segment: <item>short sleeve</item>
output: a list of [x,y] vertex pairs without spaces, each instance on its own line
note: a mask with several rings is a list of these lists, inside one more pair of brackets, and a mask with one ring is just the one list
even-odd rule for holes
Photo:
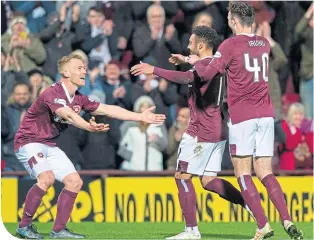
[[54,114],[56,110],[62,107],[66,107],[67,106],[66,101],[65,99],[59,98],[55,96],[50,94],[46,94],[44,97],[44,103],[46,107],[50,109],[53,114]]
[[229,65],[233,58],[233,54],[234,44],[233,40],[230,38],[222,42],[218,49],[214,55],[213,61],[211,61],[210,65],[222,74]]
[[92,99],[85,95],[81,95],[81,98],[82,108],[85,112],[89,112],[89,113],[93,112],[99,107],[100,103]]

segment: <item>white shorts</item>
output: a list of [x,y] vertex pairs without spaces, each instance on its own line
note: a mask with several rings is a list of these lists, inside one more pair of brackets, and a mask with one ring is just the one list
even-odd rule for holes
[[266,117],[264,118],[260,118],[248,120],[237,124],[232,124],[230,119],[228,123],[229,131],[229,140],[230,154],[233,156],[246,156],[253,155],[257,157],[262,157],[273,156],[274,152],[274,118],[270,117]]
[[62,182],[64,177],[71,173],[76,172],[76,170],[73,164],[63,151],[57,147],[52,147],[44,144],[38,143],[29,143],[19,148],[19,149],[15,154],[18,159],[24,166],[32,178],[37,178],[40,173],[51,170],[54,174],[56,180]]
[[195,175],[202,176],[217,176],[217,173],[221,171],[221,164],[225,146],[226,141],[221,141],[216,143],[204,142],[198,142],[197,137],[193,137],[184,132],[178,149],[177,162],[177,171],[188,173]]

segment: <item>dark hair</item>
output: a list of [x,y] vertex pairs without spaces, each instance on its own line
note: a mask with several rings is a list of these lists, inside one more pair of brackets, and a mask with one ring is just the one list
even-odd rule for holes
[[216,30],[213,29],[206,26],[197,26],[192,30],[192,34],[195,34],[197,41],[201,41],[205,43],[206,44],[208,48],[212,48],[215,49],[218,45],[219,41],[219,37],[216,31]]
[[15,88],[19,86],[23,86],[23,85],[27,87],[30,93],[31,91],[31,86],[26,82],[18,82],[14,84],[13,91],[14,93]]
[[102,8],[100,7],[92,7],[88,10],[88,14],[91,12],[89,11],[94,11],[98,13],[100,13],[104,15],[104,12]]
[[228,10],[229,10],[231,14],[239,19],[241,25],[244,26],[252,26],[252,25],[255,20],[255,14],[254,9],[252,6],[245,2],[236,2],[230,1],[229,4]]

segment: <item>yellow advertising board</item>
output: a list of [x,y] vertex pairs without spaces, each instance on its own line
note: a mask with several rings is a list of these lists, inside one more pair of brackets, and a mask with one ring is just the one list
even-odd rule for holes
[[[73,222],[91,221],[98,222],[179,222],[183,220],[177,194],[177,188],[173,177],[143,177],[133,178],[129,177],[121,178],[113,178],[103,179],[85,179],[83,187],[76,200],[70,219]],[[240,207],[232,204],[220,198],[217,194],[211,193],[203,189],[198,178],[194,178],[194,182],[197,198],[197,215],[199,221],[212,222],[253,221],[247,212]],[[313,177],[309,176],[305,177],[277,177],[283,189],[289,211],[292,215],[293,221],[300,222],[309,222],[313,221],[313,205],[314,201],[313,188]],[[1,181],[2,189],[1,196],[2,222],[18,222],[23,214],[24,200],[28,190],[35,182],[31,180],[20,180],[8,178],[3,178]],[[61,183],[57,183],[51,187],[43,198],[42,202],[34,217],[34,221],[45,222],[53,221],[56,216],[56,208],[57,198],[63,187]],[[260,193],[263,207],[271,222],[280,221],[279,215],[270,201],[267,195],[267,191],[255,177],[254,181]],[[238,184],[235,177],[226,177],[225,179],[229,181],[238,188]]]
[[[177,194],[177,190],[175,182],[173,178],[110,178],[106,179],[106,222],[175,222],[182,221],[182,216]],[[198,178],[194,178],[194,182],[197,198],[197,213],[199,221],[212,222],[253,221],[247,212],[240,207],[232,204],[220,198],[217,194],[211,193],[203,189]],[[294,221],[309,222],[313,220],[313,177],[278,177],[284,191],[289,211]],[[279,221],[279,215],[270,201],[267,195],[267,191],[255,177],[254,181],[260,193],[263,206],[267,215],[271,221]],[[231,177],[224,178],[229,181],[239,189],[236,178]]]

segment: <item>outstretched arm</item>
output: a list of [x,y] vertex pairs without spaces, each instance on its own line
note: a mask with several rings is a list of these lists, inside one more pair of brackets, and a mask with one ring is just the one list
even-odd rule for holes
[[129,111],[118,106],[112,105],[103,104],[99,104],[99,107],[91,114],[96,115],[106,115],[112,118],[114,118],[127,121],[141,121],[149,123],[158,124],[162,124],[166,118],[165,115],[161,114],[155,114],[151,112],[156,108],[152,107],[148,109],[142,113],[137,113]]
[[175,83],[182,84],[187,84],[194,81],[194,76],[192,72],[192,71],[183,72],[167,70],[161,68],[155,67],[145,63],[141,63],[136,65],[131,68],[131,73],[136,76],[143,74],[150,75],[150,74],[154,74],[160,77]]
[[72,124],[76,127],[81,128],[81,129],[93,132],[105,132],[109,130],[109,124],[105,124],[101,123],[97,124],[94,119],[90,120],[90,122],[85,121],[81,116],[74,112],[71,108],[67,107],[61,107],[56,110],[55,111],[56,114],[68,122]]

